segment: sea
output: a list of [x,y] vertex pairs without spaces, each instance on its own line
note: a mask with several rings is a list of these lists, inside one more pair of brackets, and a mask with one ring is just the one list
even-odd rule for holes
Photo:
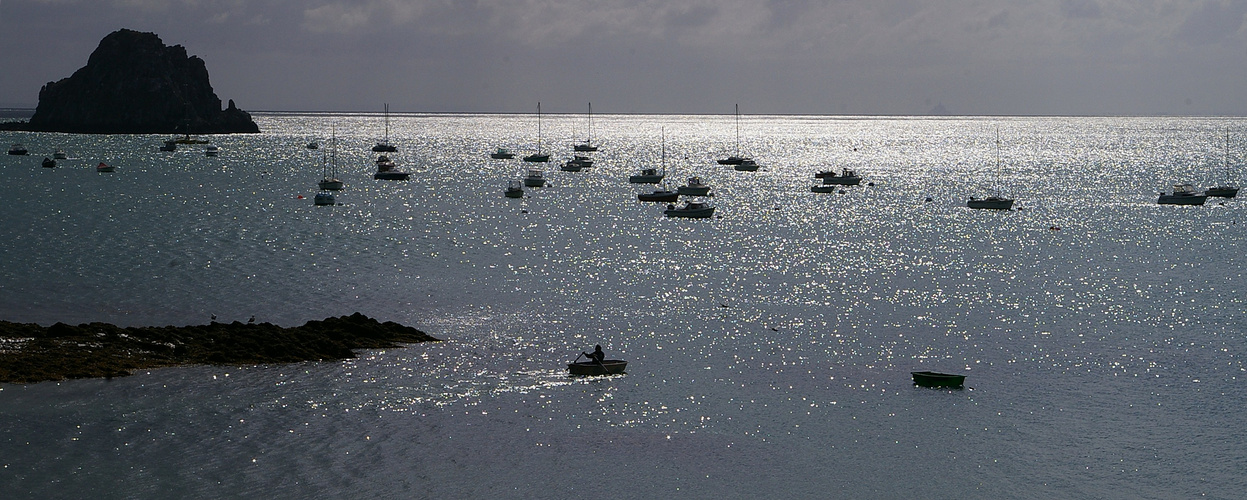
[[[557,169],[590,131],[583,114],[393,114],[389,115],[390,156],[409,181],[375,181],[373,144],[385,137],[381,113],[255,113],[261,134],[206,136],[222,153],[208,158],[199,144],[158,152],[167,136],[0,132],[0,146],[23,142],[31,156],[0,156],[0,319],[15,322],[156,326],[256,320],[286,326],[355,313],[419,328],[444,341],[360,352],[356,359],[256,366],[192,366],[145,370],[120,378],[0,385],[0,497],[13,498],[1086,498],[1109,499],[1240,498],[1247,489],[1247,311],[1247,200],[1210,198],[1203,206],[1157,205],[1157,193],[1186,182],[1199,187],[1242,182],[1247,119],[1236,117],[952,117],[593,115],[594,167],[574,173]],[[666,218],[663,204],[636,201],[655,186],[629,184],[626,177],[645,167],[664,169],[671,189],[695,175],[713,187],[713,218]],[[548,185],[511,200],[502,189],[534,164],[488,157],[498,147],[529,155],[540,143]],[[565,365],[600,343],[609,359],[628,360],[626,375],[571,378]],[[831,193],[811,193],[818,170],[858,170],[863,184]],[[333,207],[312,204],[328,161],[346,185]],[[963,389],[915,387],[912,370],[965,374]],[[1017,200],[1010,211],[968,210],[966,199],[995,193]],[[739,152],[763,165],[758,172],[739,172],[714,160]],[[39,160],[61,149],[70,158],[43,169]]]

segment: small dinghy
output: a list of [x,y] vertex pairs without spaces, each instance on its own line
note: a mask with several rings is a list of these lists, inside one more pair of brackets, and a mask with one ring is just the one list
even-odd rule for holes
[[926,387],[944,387],[959,388],[963,386],[965,377],[964,375],[959,375],[949,374],[927,371],[916,371],[911,373],[915,385]]
[[599,363],[595,360],[590,361],[581,361],[567,364],[569,375],[580,376],[593,376],[624,373],[627,363],[625,360],[604,360]]

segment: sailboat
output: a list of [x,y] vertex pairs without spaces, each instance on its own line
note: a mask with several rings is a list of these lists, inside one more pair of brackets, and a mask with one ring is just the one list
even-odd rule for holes
[[1205,195],[1211,197],[1215,197],[1232,198],[1236,197],[1239,188],[1229,183],[1230,172],[1228,165],[1228,144],[1229,136],[1227,127],[1225,142],[1224,165],[1226,179],[1227,183],[1209,188],[1205,190]]
[[[983,209],[1010,210],[1015,200],[997,195],[991,195],[982,199],[971,196],[967,202],[967,207],[973,209]],[[997,127],[996,134],[996,172],[999,173],[1000,169],[1000,143],[999,130]]]
[[749,159],[740,156],[739,127],[739,105],[736,104],[735,110],[736,132],[736,155],[727,157],[729,158],[717,160],[718,164],[723,165],[740,165]]
[[384,104],[385,130],[385,139],[372,147],[372,152],[396,152],[398,147],[389,144],[388,139],[389,126],[388,109],[388,103]]
[[538,149],[537,153],[523,157],[523,161],[528,162],[549,162],[550,158],[550,154],[543,154],[541,147],[541,105],[539,101],[537,107],[538,129],[538,141],[537,143]]
[[[331,153],[332,160],[326,159],[322,153],[322,179],[318,183],[320,190],[328,190],[335,191],[344,189],[344,183],[336,177],[336,129],[333,134],[332,143],[333,147]],[[332,175],[327,170],[327,164],[332,164]]]
[[598,150],[597,146],[592,145],[592,118],[591,103],[589,103],[588,124],[588,139],[583,143],[574,145],[574,151],[579,152],[595,152]]
[[662,169],[661,173],[652,168],[643,168],[639,174],[633,175],[629,177],[629,183],[656,184],[662,181],[665,176],[665,160],[666,156],[665,143],[665,127],[662,130]]

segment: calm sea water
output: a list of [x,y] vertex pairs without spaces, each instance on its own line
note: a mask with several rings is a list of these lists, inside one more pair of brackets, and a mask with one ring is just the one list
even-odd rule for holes
[[[758,173],[736,172],[712,161],[737,151],[733,116],[594,116],[597,167],[575,174],[547,167],[551,185],[517,200],[502,197],[505,180],[519,176],[521,162],[487,159],[496,146],[526,154],[537,147],[535,116],[391,115],[392,159],[414,175],[408,182],[373,181],[371,145],[384,133],[380,115],[260,114],[262,134],[213,137],[223,154],[208,159],[196,145],[157,153],[162,137],[1,133],[0,143],[24,142],[33,156],[0,158],[6,186],[0,227],[0,318],[16,322],[156,325],[256,319],[286,325],[356,312],[421,328],[446,342],[370,352],[350,361],[271,366],[170,368],[118,379],[0,386],[0,489],[6,498],[356,497],[415,498],[687,497],[954,498],[1238,498],[1247,487],[1244,291],[1244,200],[1212,201],[1201,207],[1157,206],[1155,193],[1179,181],[1205,186],[1222,182],[1228,129],[1230,176],[1240,182],[1247,121],[1237,118],[862,118],[751,116],[740,120],[740,149],[764,166]],[[660,204],[639,204],[626,175],[660,162],[664,132],[670,187],[696,174],[715,187],[716,219],[665,220]],[[339,141],[340,206],[312,206],[322,155],[303,146],[333,134]],[[563,365],[596,343],[630,363],[626,376],[570,380]],[[583,115],[546,115],[543,148],[564,159],[587,132]],[[873,183],[833,194],[809,193],[815,170],[848,166]],[[967,374],[966,390],[916,389],[908,373],[919,368]],[[1010,212],[968,211],[965,198],[999,191],[1018,200]],[[59,148],[74,158],[47,170],[38,161]],[[118,172],[98,175],[92,167],[103,160]]]

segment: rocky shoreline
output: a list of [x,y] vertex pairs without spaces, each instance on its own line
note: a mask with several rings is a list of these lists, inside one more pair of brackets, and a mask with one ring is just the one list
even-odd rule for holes
[[349,359],[356,356],[354,350],[398,347],[404,344],[438,340],[417,329],[392,322],[381,322],[358,313],[352,315],[307,322],[301,326],[286,328],[271,324],[217,323],[179,327],[120,327],[106,323],[90,323],[74,326],[58,323],[49,327],[0,321],[0,383],[30,383],[70,379],[127,376],[134,370],[194,364],[239,365]]

